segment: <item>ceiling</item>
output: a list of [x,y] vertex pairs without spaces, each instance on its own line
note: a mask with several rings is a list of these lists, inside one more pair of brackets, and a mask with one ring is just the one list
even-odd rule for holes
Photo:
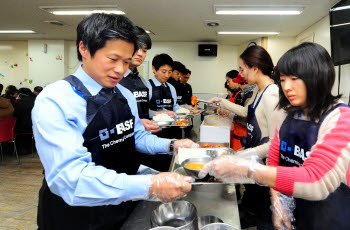
[[[83,16],[57,16],[40,9],[39,6],[65,6],[88,5],[116,5],[136,24],[155,33],[150,36],[153,41],[184,42],[218,42],[222,44],[238,45],[244,42],[258,38],[260,36],[224,35],[217,35],[215,31],[276,31],[280,32],[279,36],[284,37],[297,35],[327,15],[331,7],[340,0],[12,0],[8,1],[0,0],[0,30],[13,29],[30,29],[36,31],[36,34],[0,34],[0,40],[19,40],[42,39],[75,40],[76,36],[75,31],[77,24],[82,20]],[[214,5],[236,5],[269,6],[303,6],[304,10],[301,15],[291,16],[240,16],[216,15],[214,11]],[[206,25],[206,21],[218,21],[220,25],[214,28]],[[57,21],[63,22],[63,26],[52,25],[44,21]]]

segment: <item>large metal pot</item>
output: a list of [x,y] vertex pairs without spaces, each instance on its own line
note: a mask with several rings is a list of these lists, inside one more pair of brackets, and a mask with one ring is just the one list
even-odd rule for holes
[[214,223],[206,225],[199,230],[237,230],[236,228],[231,225],[223,223]]
[[197,210],[195,206],[191,203],[187,201],[174,201],[176,202],[162,204],[152,212],[151,219],[151,223],[152,227],[165,226],[169,226],[177,228],[175,229],[188,230],[198,230],[198,223]]

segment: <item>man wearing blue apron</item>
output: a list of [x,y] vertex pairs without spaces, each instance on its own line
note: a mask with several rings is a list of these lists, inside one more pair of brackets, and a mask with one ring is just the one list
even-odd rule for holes
[[122,78],[137,47],[137,42],[134,24],[124,16],[101,14],[92,14],[79,23],[77,30],[77,39],[78,57],[83,63],[73,75],[49,85],[38,96],[32,112],[33,129],[37,150],[45,170],[45,177],[39,193],[38,218],[38,228],[42,230],[81,229],[119,229],[134,207],[133,201],[156,198],[165,201],[172,201],[177,197],[185,195],[190,189],[190,185],[184,177],[180,177],[167,173],[162,173],[155,175],[137,175],[139,167],[138,157],[135,153],[136,149],[142,153],[157,154],[164,153],[179,145],[180,140],[176,142],[172,142],[168,139],[159,138],[145,131],[139,118],[135,99],[131,92],[121,85],[117,85]]
[[[346,185],[342,183],[339,187],[324,200],[318,201],[310,201],[298,198],[296,198],[296,207],[294,213],[295,223],[291,223],[298,229],[315,229],[319,230],[328,229],[350,229],[350,220],[346,217],[350,216],[350,188]],[[299,114],[297,120],[290,115],[286,118],[281,127],[279,133],[280,140],[279,161],[279,166],[297,167],[301,166],[307,158],[312,146],[316,143],[319,129],[322,122],[329,113],[339,106],[347,106],[343,104],[337,104],[322,117],[318,123],[312,121],[300,120],[301,114]],[[294,153],[296,147],[303,150],[304,154],[295,155]]]

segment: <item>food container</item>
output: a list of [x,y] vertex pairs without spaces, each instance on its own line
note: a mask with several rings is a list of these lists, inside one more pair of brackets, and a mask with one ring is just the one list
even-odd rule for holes
[[151,215],[151,223],[152,227],[169,226],[174,227],[178,229],[185,230],[198,230],[198,223],[197,210],[195,206],[191,203],[187,201],[181,200],[182,201],[177,201],[170,203],[164,203],[154,210]]
[[199,230],[239,230],[231,225],[223,223],[213,223],[211,224],[206,225]]
[[149,230],[174,230],[178,229],[173,227],[167,226],[164,226],[160,227],[156,227]]
[[230,135],[231,133],[232,121],[228,121],[227,119],[217,116],[210,115],[205,117],[200,127],[200,142],[224,143],[230,143]]
[[209,216],[202,216],[198,217],[198,225],[199,229],[200,229],[206,225],[214,223],[223,223],[223,221],[219,218],[215,216],[207,215]]
[[[182,162],[181,166],[183,167],[187,174],[197,179],[199,178],[198,175],[204,165],[212,160],[210,157],[200,157],[196,158],[189,158]],[[200,166],[202,167],[199,167]]]

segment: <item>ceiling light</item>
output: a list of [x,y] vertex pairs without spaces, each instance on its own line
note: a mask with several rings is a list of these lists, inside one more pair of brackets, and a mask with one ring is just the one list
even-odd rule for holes
[[218,31],[217,34],[222,35],[276,35],[280,33],[278,32],[251,32],[235,31]]
[[55,15],[89,15],[95,13],[117,14],[121,15],[122,14],[126,14],[114,5],[108,5],[106,6],[69,6],[71,7],[63,6],[57,6],[53,7],[47,6],[40,6],[39,8],[44,10]]
[[273,7],[267,7],[247,6],[236,6],[224,7],[220,6],[222,7],[215,7],[216,14],[221,15],[300,15],[303,10],[303,8],[299,7],[300,8],[290,7],[277,7],[279,8]]
[[10,34],[25,33],[36,33],[35,31],[31,30],[0,30],[0,33],[6,34]]
[[336,11],[350,9],[350,5],[345,6],[338,7],[331,9],[331,11]]

